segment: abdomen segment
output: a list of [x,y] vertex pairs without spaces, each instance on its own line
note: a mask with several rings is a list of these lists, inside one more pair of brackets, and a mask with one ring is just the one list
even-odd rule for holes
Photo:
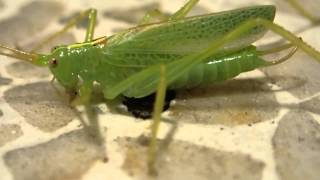
[[254,47],[251,47],[246,50],[244,50],[219,58],[209,58],[203,63],[197,65],[178,79],[173,83],[169,85],[169,89],[189,88],[208,85],[213,83],[227,80],[237,76],[241,73],[253,70],[260,67],[267,65],[266,61],[257,56],[256,51]]

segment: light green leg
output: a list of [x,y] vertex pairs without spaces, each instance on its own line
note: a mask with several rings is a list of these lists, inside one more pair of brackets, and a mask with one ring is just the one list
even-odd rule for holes
[[146,24],[153,23],[161,21],[163,21],[167,20],[167,16],[165,15],[160,11],[156,9],[154,10],[152,10],[147,13],[138,24],[138,25],[142,25]]
[[[241,25],[231,32],[221,40],[220,41],[223,45],[229,42],[234,40],[242,34],[247,31],[257,26],[263,26],[269,29],[283,37],[285,39],[291,42],[292,45],[296,46],[300,49],[304,51],[311,56],[316,60],[320,62],[320,52],[315,49],[308,44],[303,41],[302,38],[296,36],[282,27],[274,23],[264,19],[258,19],[249,20]],[[212,47],[208,48],[211,49],[211,48]]]
[[46,44],[64,33],[82,21],[83,19],[88,18],[89,22],[87,26],[85,40],[83,41],[87,42],[92,41],[94,36],[94,28],[95,30],[97,11],[94,9],[90,9],[85,11],[84,11],[79,14],[68,21],[67,25],[62,29],[60,31],[56,32],[48,37],[42,41],[37,45],[33,48],[32,52],[34,52],[38,50]]
[[101,131],[100,127],[101,127],[99,123],[97,113],[92,102],[92,97],[91,99],[92,93],[93,83],[89,82],[88,83],[81,85],[79,90],[78,93],[79,95],[73,100],[71,104],[74,106],[81,105],[83,105],[85,109],[85,113],[86,113],[88,119],[88,123],[85,123],[82,117],[78,119],[84,124],[84,127],[90,137],[100,145],[102,145],[105,150],[104,138],[103,134]]
[[284,50],[290,49],[291,48],[295,46],[290,43],[289,44],[285,44],[280,46],[265,50],[259,51],[257,51],[259,56],[268,55],[268,54],[272,54],[280,52]]
[[200,0],[189,0],[185,5],[176,12],[170,16],[169,17],[162,13],[161,11],[157,10],[153,10],[148,12],[143,18],[139,24],[140,25],[146,24],[153,23],[160,21],[175,20],[181,19],[185,17],[190,11],[198,2]]
[[92,93],[91,89],[87,91],[89,94],[83,94],[84,98],[83,101],[87,101],[88,102],[84,102],[85,112],[87,116],[88,120],[88,125],[84,127],[90,139],[91,139],[101,147],[102,147],[101,150],[103,151],[101,155],[103,156],[103,161],[106,161],[108,158],[106,153],[105,136],[104,137],[103,131],[99,122],[98,115],[94,106],[91,101],[91,94]]
[[308,19],[314,24],[320,23],[320,18],[317,17],[312,14],[306,9],[296,0],[285,0],[294,8],[303,16]]
[[78,96],[77,96],[72,100],[71,105],[73,106],[82,105],[90,103],[92,91],[92,83],[89,83],[85,84],[80,86],[82,87],[80,87],[78,92]]
[[151,132],[151,141],[149,146],[148,159],[148,163],[149,173],[152,174],[156,174],[155,163],[157,155],[157,147],[158,149],[157,142],[157,136],[161,120],[161,114],[163,110],[164,103],[166,91],[166,86],[165,71],[165,67],[164,65],[160,65],[160,79],[156,95],[156,100],[154,105],[153,118],[153,122]]
[[169,17],[169,20],[175,20],[183,18],[188,14],[193,7],[197,4],[199,0],[189,0],[186,4],[175,13]]

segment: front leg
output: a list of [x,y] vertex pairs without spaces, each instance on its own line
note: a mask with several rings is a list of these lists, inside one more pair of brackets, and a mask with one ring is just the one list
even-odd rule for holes
[[169,18],[169,20],[178,20],[184,18],[199,1],[200,0],[189,0],[185,5],[172,15]]
[[77,89],[67,90],[68,95],[69,93],[71,105],[75,107],[75,106],[82,105],[90,104],[91,97],[92,91],[92,87],[91,83],[86,83],[88,84],[81,85],[80,88]]

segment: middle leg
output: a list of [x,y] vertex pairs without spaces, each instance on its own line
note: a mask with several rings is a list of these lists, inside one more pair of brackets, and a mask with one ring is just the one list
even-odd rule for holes
[[158,21],[176,20],[184,18],[190,11],[198,2],[200,0],[189,0],[187,3],[176,12],[170,16],[168,16],[164,14],[160,11],[156,9],[154,10],[149,11],[143,18],[140,22],[139,25],[147,24],[150,23],[154,23]]
[[85,39],[84,42],[88,42],[93,40],[94,36],[94,32],[96,23],[97,10],[95,9],[89,9],[87,10],[82,12],[74,17],[68,21],[64,28],[52,34],[40,42],[33,48],[31,52],[34,52],[38,50],[46,44],[58,37],[67,31],[71,28],[74,27],[87,17],[89,21],[87,26]]

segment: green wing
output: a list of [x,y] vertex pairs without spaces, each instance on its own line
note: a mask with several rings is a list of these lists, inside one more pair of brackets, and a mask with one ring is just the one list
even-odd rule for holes
[[[223,36],[242,23],[249,19],[262,18],[273,21],[275,14],[275,7],[271,5],[264,5],[262,6],[256,6],[222,12],[190,17],[179,20],[144,25],[132,28],[124,32],[112,36],[108,39],[108,43],[104,51],[104,53],[115,59],[114,62],[118,61],[117,57],[122,59],[122,56],[129,55],[122,63],[127,64],[134,65],[135,61],[130,61],[130,56],[137,56],[141,55],[140,62],[136,64],[145,64],[141,61],[153,61],[149,56],[144,57],[144,55],[164,54],[168,55],[172,54],[177,55],[182,55],[195,53],[207,48],[209,44]],[[262,27],[255,27],[234,41],[225,45],[220,51],[226,52],[238,50],[248,46],[264,35],[266,31],[266,29]],[[169,57],[164,60],[173,59]],[[148,64],[151,62],[146,62],[144,63]]]

